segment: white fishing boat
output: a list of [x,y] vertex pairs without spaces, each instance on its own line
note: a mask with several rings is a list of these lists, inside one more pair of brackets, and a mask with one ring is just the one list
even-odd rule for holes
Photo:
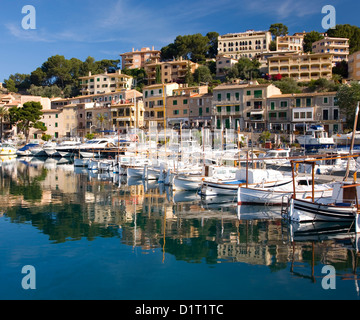
[[290,160],[289,162],[290,153],[291,149],[284,149],[280,148],[278,149],[268,150],[263,158],[264,163],[268,165],[283,166],[290,166]]
[[[293,194],[287,201],[282,204],[284,208],[283,213],[290,221],[299,222],[299,223],[317,221],[354,221],[359,215],[359,200],[358,196],[360,189],[360,184],[356,183],[356,173],[354,176],[354,182],[347,181],[347,173],[343,181],[333,183],[333,188],[331,197],[323,197],[315,198],[314,193],[310,199],[299,199],[298,196],[296,187],[293,183]],[[312,163],[312,175],[314,178],[315,164],[316,160],[303,160],[302,163]],[[294,177],[294,166],[301,161],[292,161],[292,167],[293,179]],[[353,155],[348,155],[347,158],[353,157]]]
[[46,154],[47,156],[52,157],[56,152],[57,143],[52,141],[47,141],[43,146],[43,150]]
[[[239,186],[237,196],[239,205],[248,204],[282,205],[284,197],[290,197],[293,193],[292,189],[288,184],[283,186],[266,188]],[[313,188],[314,190],[314,198],[328,198],[332,196],[332,184],[320,184],[312,186],[312,179],[307,177],[298,177],[295,179],[296,185],[296,192],[297,198],[302,199],[311,199],[313,195]]]
[[305,133],[305,135],[300,135],[296,138],[299,144],[306,149],[311,149],[328,148],[332,147],[336,144],[335,143],[333,138],[328,136],[328,133],[323,129],[325,128],[321,125],[313,125],[309,127],[309,128]]
[[241,168],[236,171],[235,179],[226,179],[228,180],[213,178],[207,178],[202,181],[201,190],[201,194],[205,196],[211,196],[223,194],[224,195],[232,195],[236,197],[239,186],[246,185],[253,187],[269,188],[277,186],[291,185],[292,181],[292,177],[285,174],[283,174],[279,171],[270,169],[249,169]]
[[223,179],[227,180],[230,179],[234,179],[238,168],[227,166],[211,165],[209,166],[203,166],[201,173],[194,171],[193,169],[191,173],[185,173],[175,174],[173,181],[173,190],[199,190],[202,184],[203,179],[211,177],[219,179]]
[[0,147],[0,156],[11,156],[16,155],[17,151],[16,146],[10,143],[2,143]]
[[40,145],[37,143],[30,143],[28,144],[27,144],[21,148],[17,150],[16,154],[19,156],[33,156],[33,153],[31,151],[32,148],[38,148]]
[[55,147],[56,152],[55,152],[51,155],[55,156],[66,157],[70,157],[78,154],[79,146],[80,148],[81,142],[79,141],[72,141],[68,140],[70,141],[64,141],[59,144]]

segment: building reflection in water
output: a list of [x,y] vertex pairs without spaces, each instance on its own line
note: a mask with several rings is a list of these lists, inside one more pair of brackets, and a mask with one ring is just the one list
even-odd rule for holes
[[33,158],[3,160],[0,170],[0,199],[1,213],[16,223],[30,223],[44,233],[55,243],[84,238],[94,240],[98,237],[118,237],[121,244],[132,246],[149,253],[155,250],[163,250],[163,260],[168,253],[177,259],[195,263],[204,261],[209,264],[232,262],[267,266],[273,271],[287,268],[290,262],[293,275],[314,278],[311,271],[303,276],[298,272],[299,266],[306,266],[310,268],[317,264],[336,264],[338,273],[344,270],[343,278],[356,278],[358,254],[354,247],[356,242],[354,231],[349,225],[322,224],[316,225],[289,225],[281,219],[279,207],[247,206],[237,207],[231,199],[225,197],[221,198],[202,199],[194,192],[172,192],[170,188],[153,181],[136,180],[109,173],[100,174],[73,167],[71,163],[60,163],[54,159],[45,161]]

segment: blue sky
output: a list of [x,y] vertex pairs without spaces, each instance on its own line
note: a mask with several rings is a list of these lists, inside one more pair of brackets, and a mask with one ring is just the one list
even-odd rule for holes
[[[260,30],[267,30],[272,23],[282,23],[288,26],[290,35],[296,32],[316,30],[323,33],[321,25],[324,16],[321,12],[323,5],[333,5],[336,10],[336,24],[359,25],[360,2],[355,0],[249,0],[203,0],[167,1],[163,0],[151,1],[140,0],[136,1],[128,0],[63,0],[59,1],[43,0],[0,0],[0,82],[11,74],[17,73],[31,73],[51,56],[56,54],[63,55],[68,59],[74,57],[83,61],[90,55],[97,60],[106,59],[119,59],[119,54],[143,47],[153,47],[158,49],[174,41],[177,35],[200,33],[204,35],[208,32],[215,31],[221,34],[245,31],[249,29]],[[22,28],[21,21],[25,15],[21,12],[24,5],[33,5],[36,10],[36,30],[26,30]]]

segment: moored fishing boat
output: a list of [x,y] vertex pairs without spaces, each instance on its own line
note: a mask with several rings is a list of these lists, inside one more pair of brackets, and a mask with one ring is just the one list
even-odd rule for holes
[[0,156],[5,156],[16,155],[17,150],[15,146],[16,145],[14,145],[10,143],[2,143],[0,147]]
[[[282,204],[284,196],[290,197],[292,194],[291,188],[287,185],[277,187],[265,188],[238,186],[238,205],[249,204],[283,205]],[[297,191],[297,197],[301,199],[308,199],[312,198],[312,193],[313,189],[311,181],[312,180],[305,177],[296,179]],[[328,198],[332,196],[332,184],[320,184],[314,186],[314,194],[315,198]]]
[[247,185],[251,187],[255,187],[268,188],[278,186],[291,185],[292,181],[292,177],[281,173],[280,171],[269,169],[246,169],[242,168],[237,170],[236,174],[234,179],[230,179],[226,180],[214,178],[204,179],[201,186],[201,194],[205,196],[211,195],[209,196],[220,195],[230,195],[237,196],[238,187],[243,185]]

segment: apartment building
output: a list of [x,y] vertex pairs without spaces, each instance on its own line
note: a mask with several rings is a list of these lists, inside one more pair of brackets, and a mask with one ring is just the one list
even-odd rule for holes
[[360,79],[360,51],[357,51],[350,55],[349,54],[348,63],[348,79],[350,80],[354,80],[359,81]]
[[315,53],[321,53],[332,54],[333,58],[332,59],[332,65],[334,66],[339,62],[343,61],[348,61],[349,49],[349,39],[345,38],[324,37],[323,39],[317,41],[312,44],[312,51]]
[[155,50],[153,45],[152,50],[148,47],[141,48],[140,50],[132,48],[132,51],[121,54],[120,53],[122,64],[122,69],[130,69],[143,68],[145,67],[145,63],[151,60],[156,59],[160,59],[160,57],[161,51],[157,50]]
[[266,99],[270,96],[281,93],[280,89],[271,84],[258,84],[256,81],[244,84],[222,84],[213,89],[213,125],[217,128],[229,128],[236,129],[240,127],[240,131],[248,130],[252,127],[257,130],[264,130],[266,127]]
[[213,95],[210,93],[201,93],[190,97],[189,102],[189,123],[191,127],[199,128],[200,127],[208,127],[212,125],[212,118],[213,110],[212,103]]
[[193,74],[199,65],[195,63],[188,60],[184,60],[180,57],[181,58],[170,61],[161,62],[157,59],[152,60],[146,63],[144,68],[147,76],[148,85],[152,85],[156,84],[157,73],[159,73],[162,83],[171,83],[175,82],[180,83],[184,83],[185,77],[188,70]]
[[283,78],[284,77],[289,77],[297,81],[306,81],[315,80],[321,78],[325,78],[330,79],[332,76],[332,71],[333,61],[332,54],[324,53],[319,53],[315,54],[287,54],[287,55],[268,57],[268,72],[270,76],[281,74]]
[[[119,130],[123,131],[127,128],[131,128],[136,124],[138,127],[143,125],[141,118],[143,115],[142,105],[143,107],[142,96],[143,94],[133,89],[131,90],[122,90],[114,93],[110,93],[87,95],[63,99],[56,98],[51,100],[51,108],[55,110],[59,110],[69,105],[77,105],[77,132],[79,137],[83,137],[88,133],[99,132],[103,130]],[[113,114],[110,108],[118,109],[122,109],[122,106],[131,105],[134,107],[134,100],[139,113],[138,117],[135,116],[136,112],[129,121],[128,119],[119,120],[123,113],[125,118],[128,111],[118,112],[119,117],[118,121],[113,122],[112,116]]]
[[[47,128],[46,134],[50,135],[53,138],[59,139],[78,136],[77,104],[68,104],[58,109],[51,109],[43,110],[43,113],[41,121],[44,123]],[[44,132],[38,130],[32,129],[31,136],[35,139],[40,139]]]
[[88,76],[83,77],[79,77],[79,82],[81,86],[81,91],[82,95],[89,95],[100,94],[104,93],[117,92],[125,89],[130,89],[133,83],[133,77],[121,73],[121,70],[116,70],[115,74],[106,72],[106,70],[104,74],[99,74],[93,75],[89,72]]
[[[173,125],[183,123],[190,124],[190,117],[192,112],[195,111],[190,108],[191,103],[193,102],[194,97],[201,96],[208,93],[208,86],[198,86],[188,87],[185,85],[180,85],[180,87],[173,90],[172,95],[166,98],[166,114],[167,124]],[[200,113],[202,117],[202,100],[195,100],[200,102],[201,104]]]
[[[23,95],[14,93],[12,94],[6,94],[0,95],[0,107],[4,107],[7,111],[8,110],[13,107],[22,107],[24,103],[33,101],[38,102],[42,105],[43,111],[51,109],[51,100],[48,98],[37,96],[27,95]],[[21,133],[16,126],[11,126],[10,122],[6,119],[3,119],[2,124],[2,130],[3,138],[5,139],[16,136]],[[30,128],[30,138],[41,133],[36,129]]]
[[218,36],[218,55],[224,54],[229,55],[231,58],[239,60],[242,57],[253,58],[257,55],[265,51],[269,51],[269,46],[272,39],[270,31],[261,31],[250,30],[240,33],[231,33]]
[[230,55],[221,54],[220,56],[220,54],[216,56],[216,77],[219,78],[224,78],[226,75],[226,71],[236,64],[238,61],[237,59],[233,59]]
[[336,92],[325,92],[323,93],[310,93],[288,94],[272,95],[267,98],[267,129],[279,132],[289,133],[295,131],[303,132],[304,126],[306,126],[313,124],[322,124],[325,130],[331,134],[342,131],[346,119],[340,115],[340,110],[336,102]]
[[179,83],[164,83],[162,84],[156,84],[147,86],[143,88],[144,114],[144,125],[147,127],[155,125],[158,127],[164,127],[164,121],[168,115],[166,109],[166,98],[173,95],[173,91],[179,88]]
[[136,102],[121,104],[116,104],[111,106],[111,112],[112,126],[113,130],[118,131],[121,133],[127,133],[129,129],[142,128],[144,125],[144,105],[142,99],[140,101]]
[[304,34],[298,34],[294,35],[290,35],[280,36],[276,37],[276,51],[284,51],[299,52],[303,52],[303,44]]

